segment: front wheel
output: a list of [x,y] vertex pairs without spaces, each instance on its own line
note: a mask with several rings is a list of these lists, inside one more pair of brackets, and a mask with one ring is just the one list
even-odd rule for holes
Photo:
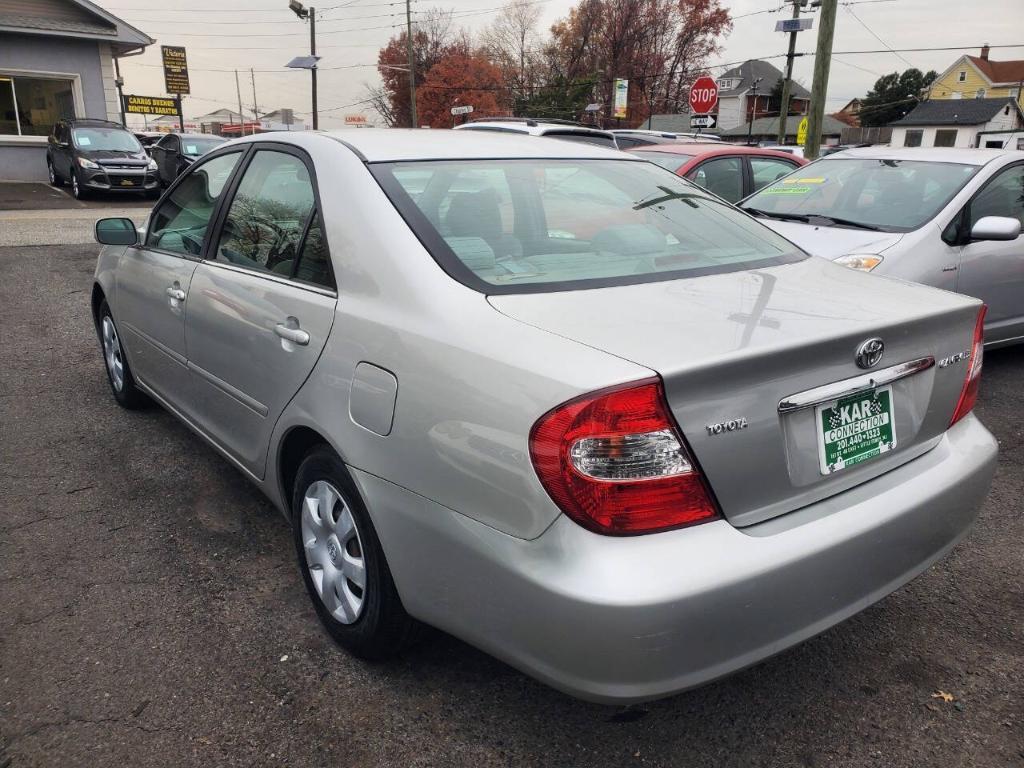
[[49,184],[54,187],[62,187],[64,184],[63,180],[56,171],[51,160],[47,159],[48,180]]
[[85,191],[80,185],[77,171],[73,170],[71,176],[71,183],[72,195],[76,200],[80,200],[84,199],[86,195]]
[[355,485],[340,458],[325,445],[311,451],[298,470],[292,505],[295,546],[305,585],[322,624],[336,641],[354,655],[368,660],[382,660],[394,655],[411,642],[419,626],[404,610],[375,530]]
[[124,354],[121,339],[108,305],[104,299],[100,307],[98,329],[105,366],[112,392],[120,406],[132,410],[145,406],[149,399],[137,387],[128,362]]

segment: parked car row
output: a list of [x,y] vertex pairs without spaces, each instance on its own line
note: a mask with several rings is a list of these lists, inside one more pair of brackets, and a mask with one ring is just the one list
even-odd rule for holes
[[198,134],[158,134],[159,138],[150,134],[134,134],[118,123],[101,120],[75,118],[59,120],[53,127],[48,138],[46,157],[48,180],[52,186],[60,187],[69,184],[74,198],[79,199],[93,193],[132,193],[155,197],[194,161],[226,140],[220,137]]
[[[127,409],[157,401],[210,443],[271,499],[293,527],[296,559],[316,614],[332,637],[359,657],[379,659],[399,653],[423,622],[450,632],[570,694],[615,704],[650,699],[690,688],[761,660],[840,622],[917,576],[965,536],[995,472],[997,443],[972,413],[981,377],[985,307],[978,298],[870,274],[899,266],[904,241],[950,231],[946,265],[965,273],[978,247],[1022,242],[1005,209],[1020,204],[1022,156],[914,159],[855,151],[809,164],[779,152],[676,142],[624,153],[594,128],[494,120],[447,131],[298,132],[247,137],[212,149],[177,177],[141,227],[127,219],[102,219],[91,308],[113,397]],[[811,257],[798,241],[819,242],[846,261]],[[993,333],[1007,327],[995,302]],[[724,198],[753,192],[740,209]]]

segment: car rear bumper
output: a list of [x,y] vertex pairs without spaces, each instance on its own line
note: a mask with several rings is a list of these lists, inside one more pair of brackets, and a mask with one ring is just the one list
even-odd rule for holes
[[660,697],[694,687],[764,659],[822,631],[872,604],[925,570],[966,534],[989,487],[996,463],[997,443],[973,414],[950,429],[930,452],[872,481],[801,510],[740,530],[722,520],[681,530],[629,538],[604,537],[587,531],[562,516],[539,538],[529,541],[508,536],[371,475],[355,472],[372,514],[403,602],[410,614],[467,640],[561,690],[586,699],[619,704]]

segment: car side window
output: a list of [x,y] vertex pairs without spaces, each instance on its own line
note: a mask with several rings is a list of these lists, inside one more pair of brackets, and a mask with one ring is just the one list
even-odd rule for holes
[[225,219],[214,259],[218,261],[259,271],[291,276],[301,238],[314,205],[314,190],[307,168],[299,156],[272,150],[258,150],[245,170]]
[[146,246],[176,253],[198,256],[202,251],[212,215],[220,195],[241,155],[241,152],[232,152],[212,159],[192,169],[177,185],[171,193],[152,214],[150,227],[147,233]]
[[795,164],[780,159],[774,158],[750,157],[753,180],[753,191],[757,191],[792,172],[796,168]]
[[738,202],[743,196],[743,179],[742,162],[739,157],[727,157],[713,159],[703,163],[687,176],[700,186],[731,203]]
[[1017,218],[1024,227],[1024,165],[1018,165],[1004,170],[992,179],[972,200],[970,208],[970,229],[983,217],[994,216]]
[[297,280],[334,290],[336,287],[332,272],[327,244],[324,237],[320,214],[315,212],[306,235],[293,276]]

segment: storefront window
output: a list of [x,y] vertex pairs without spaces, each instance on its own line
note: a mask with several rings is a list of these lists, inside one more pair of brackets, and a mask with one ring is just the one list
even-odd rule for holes
[[0,135],[46,136],[58,119],[75,117],[74,99],[71,80],[53,79],[0,75]]

